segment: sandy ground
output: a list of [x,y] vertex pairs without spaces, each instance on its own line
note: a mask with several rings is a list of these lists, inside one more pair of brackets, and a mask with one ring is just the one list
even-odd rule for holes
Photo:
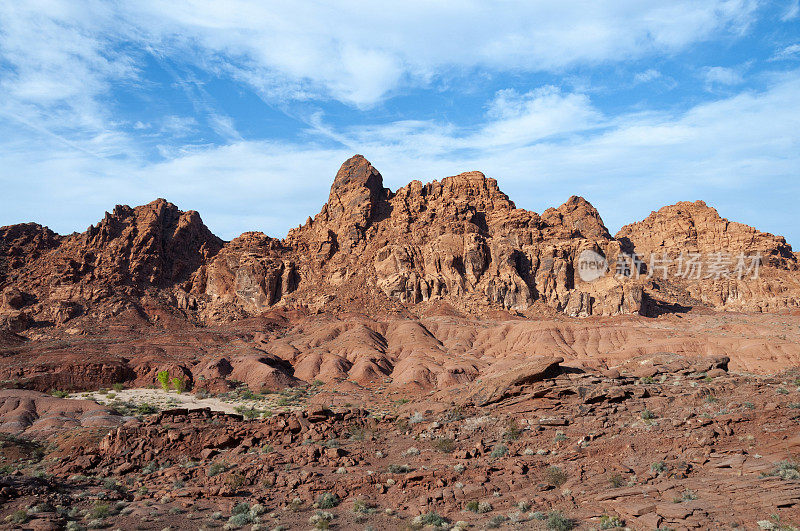
[[273,400],[249,400],[235,399],[223,400],[217,397],[199,398],[193,394],[186,392],[179,394],[174,391],[165,392],[161,389],[145,388],[136,388],[117,391],[110,391],[103,393],[96,391],[70,395],[69,398],[93,400],[101,404],[112,406],[114,402],[120,401],[136,405],[149,404],[160,410],[164,409],[179,408],[195,409],[208,408],[212,410],[227,413],[237,413],[237,407],[252,408],[260,410],[271,410],[274,405]]

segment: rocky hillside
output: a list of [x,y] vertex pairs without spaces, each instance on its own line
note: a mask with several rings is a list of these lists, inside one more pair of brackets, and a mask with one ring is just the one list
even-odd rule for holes
[[[395,192],[383,187],[382,175],[363,157],[357,154],[342,165],[334,180],[328,201],[318,214],[280,240],[255,232],[247,232],[227,244],[212,234],[195,211],[183,212],[163,199],[135,208],[119,206],[82,234],[60,236],[34,223],[0,228],[0,318],[3,328],[18,331],[49,324],[61,324],[80,316],[99,320],[129,310],[148,313],[147,307],[158,307],[170,314],[200,322],[233,320],[276,308],[297,309],[304,312],[351,311],[379,315],[420,315],[429,311],[481,315],[498,310],[520,315],[564,314],[574,316],[660,313],[696,305],[764,311],[778,310],[799,305],[798,259],[784,239],[724,219],[703,203],[680,203],[663,209],[611,236],[594,206],[578,196],[541,214],[517,208],[492,179],[479,172],[469,172],[424,184],[416,180]],[[664,281],[646,274],[621,277],[614,268],[623,252],[645,257],[660,252],[676,257],[681,251],[703,253],[759,253],[762,258],[760,279],[710,278]],[[585,283],[577,272],[579,255],[588,249],[605,258],[609,269],[596,279]]]

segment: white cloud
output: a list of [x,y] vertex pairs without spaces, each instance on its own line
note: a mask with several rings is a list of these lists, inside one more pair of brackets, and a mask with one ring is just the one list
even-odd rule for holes
[[655,69],[649,69],[645,71],[638,73],[634,76],[634,82],[638,84],[639,83],[648,83],[662,77],[661,72]]
[[710,84],[733,85],[741,84],[743,81],[743,77],[741,73],[735,69],[716,66],[714,67],[707,67],[704,71],[704,76],[706,83]]
[[574,65],[626,60],[676,51],[724,31],[740,32],[749,24],[756,6],[754,1],[734,0],[655,2],[629,0],[615,3],[579,2],[512,1],[500,4],[474,1],[445,3],[414,0],[396,4],[358,2],[354,0],[308,4],[231,0],[224,2],[194,0],[80,3],[41,0],[29,2],[6,2],[0,8],[0,25],[3,29],[0,51],[19,73],[5,89],[23,101],[90,100],[103,93],[116,78],[135,75],[135,63],[116,49],[120,44],[135,43],[161,57],[177,57],[248,81],[268,98],[329,97],[360,107],[373,105],[404,84],[425,85],[447,70],[469,71],[474,68],[523,71],[557,70]]

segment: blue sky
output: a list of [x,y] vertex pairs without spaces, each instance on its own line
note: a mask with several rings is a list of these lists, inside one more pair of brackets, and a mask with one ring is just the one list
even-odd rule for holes
[[186,1],[88,2],[30,0],[0,5],[0,225],[36,220],[61,233],[84,230],[117,204],[142,204],[161,196],[186,209],[198,210],[211,230],[227,240],[249,229],[280,236],[320,210],[339,164],[355,152],[365,155],[383,173],[385,185],[395,190],[414,178],[425,181],[477,169],[496,179],[518,206],[540,212],[577,194],[594,203],[612,232],[669,203],[702,198],[726,217],[784,236],[800,247],[800,224],[795,215],[800,194],[800,7],[797,0],[756,1],[480,2],[304,2]]

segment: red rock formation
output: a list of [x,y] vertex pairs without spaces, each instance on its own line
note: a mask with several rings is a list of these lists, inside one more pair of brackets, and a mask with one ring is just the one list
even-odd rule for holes
[[[659,294],[660,298],[668,298],[671,292],[676,300],[701,302],[714,307],[756,311],[773,311],[800,306],[800,263],[797,256],[782,237],[759,231],[755,228],[720,217],[717,211],[701,201],[677,203],[654,212],[644,220],[623,227],[616,236],[629,250],[642,257],[646,266],[652,257],[658,263],[666,266],[668,275]],[[685,260],[696,254],[700,264],[697,270],[691,270]],[[659,267],[658,272],[653,271],[654,278],[663,277],[664,267]],[[662,262],[665,256],[669,262]]]
[[[155,320],[171,314],[207,321],[238,319],[277,307],[321,311],[355,311],[375,315],[421,313],[442,304],[460,313],[484,315],[497,310],[536,315],[559,312],[572,316],[631,314],[665,309],[659,302],[766,310],[798,306],[798,259],[783,239],[723,219],[703,203],[678,203],[625,228],[614,238],[608,232],[597,210],[583,198],[573,196],[559,208],[550,208],[541,215],[516,207],[493,180],[478,172],[469,172],[424,184],[416,180],[394,192],[384,187],[380,173],[363,157],[357,154],[342,165],[334,180],[328,200],[319,213],[281,241],[249,231],[225,245],[206,228],[195,211],[184,212],[161,199],[137,208],[120,206],[82,234],[59,236],[35,224],[0,228],[0,317],[4,328],[21,331],[37,322],[64,323],[84,313],[99,319],[134,307]],[[640,254],[719,251],[761,253],[766,270],[759,282],[706,279],[688,283],[619,277],[613,267],[624,250]],[[607,272],[587,282],[577,274],[580,254],[591,250],[608,262]]]

